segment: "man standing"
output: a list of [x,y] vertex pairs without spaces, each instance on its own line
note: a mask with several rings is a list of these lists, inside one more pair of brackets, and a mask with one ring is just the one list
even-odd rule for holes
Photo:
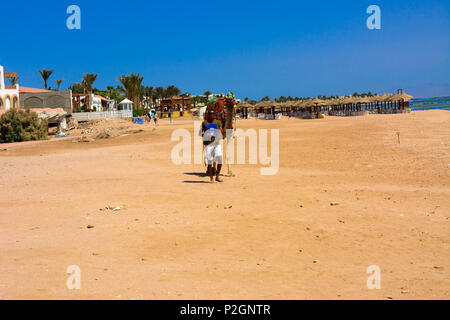
[[219,177],[222,166],[222,150],[220,145],[219,136],[219,132],[223,136],[224,132],[223,128],[219,120],[214,119],[214,110],[209,110],[206,116],[206,120],[203,121],[202,125],[203,143],[205,147],[205,152],[204,157],[206,162],[208,166],[208,172],[210,179],[210,183],[214,182],[213,171],[213,163],[217,164],[216,176],[215,181],[220,182],[224,181]]
[[156,127],[157,125],[157,114],[155,108],[152,108],[151,111],[151,119],[153,119]]

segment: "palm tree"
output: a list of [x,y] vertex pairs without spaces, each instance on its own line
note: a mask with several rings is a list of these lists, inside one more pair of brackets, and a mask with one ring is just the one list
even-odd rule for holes
[[83,75],[83,79],[82,82],[84,84],[86,91],[90,94],[91,94],[93,89],[93,85],[96,80],[98,76],[98,74],[92,73],[87,73]]
[[131,73],[130,75],[122,75],[117,78],[118,81],[121,82],[125,89],[127,98],[132,100],[136,109],[140,107],[141,98],[142,94],[142,86],[143,76],[138,75],[140,74]]
[[166,94],[166,97],[178,96],[181,92],[182,91],[175,86],[173,85],[169,85],[165,90]]
[[76,93],[79,94],[84,93],[84,88],[82,84],[80,83],[73,83],[72,85],[68,87],[68,90],[72,90],[72,93]]
[[47,81],[53,72],[53,70],[47,70],[43,68],[42,70],[38,70],[38,71],[43,79],[44,81],[44,88],[47,89]]
[[159,99],[163,98],[164,92],[165,91],[163,87],[157,87],[155,90],[155,99]]
[[60,80],[54,80],[54,81],[57,86],[57,91],[59,91],[60,86],[63,81],[63,79],[58,79]]
[[212,93],[209,91],[205,91],[203,95],[205,96],[208,101],[209,97]]
[[147,106],[151,106],[152,104],[154,92],[153,86],[144,86],[141,91],[142,91],[144,97],[145,103],[146,101]]
[[18,77],[14,76],[10,76],[12,77],[9,77],[10,84],[13,86],[16,85],[17,81],[18,81]]

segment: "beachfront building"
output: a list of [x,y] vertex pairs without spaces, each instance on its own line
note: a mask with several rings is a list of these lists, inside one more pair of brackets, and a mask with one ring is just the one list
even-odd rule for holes
[[58,91],[35,88],[26,87],[20,86],[19,90],[20,100],[20,109],[43,109],[47,108],[56,109],[62,108],[67,114],[72,114],[72,95],[71,90]]
[[160,107],[161,117],[167,117],[169,109],[173,110],[172,111],[172,117],[189,116],[191,115],[190,111],[191,105],[191,97],[183,96],[171,96],[173,97],[165,98],[161,99]]
[[102,96],[93,94],[77,94],[73,93],[72,96],[73,105],[74,111],[78,112],[85,111],[96,112],[109,111],[113,111],[115,104],[114,100],[106,98]]
[[98,95],[91,95],[91,99],[92,103],[91,106],[91,110],[96,111],[113,111],[115,103],[114,100],[106,98],[102,96]]
[[118,110],[126,110],[132,112],[133,110],[133,102],[128,99],[124,99],[119,103]]
[[[0,114],[11,108],[20,108],[19,100],[20,102],[19,90],[19,86],[16,82],[18,78],[17,73],[11,72],[4,72],[4,67],[0,65]],[[9,79],[13,84],[9,85],[5,84],[5,78]]]

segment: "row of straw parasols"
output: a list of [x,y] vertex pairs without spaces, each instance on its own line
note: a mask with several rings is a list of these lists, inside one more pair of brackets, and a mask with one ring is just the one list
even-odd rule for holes
[[317,98],[313,99],[293,101],[289,101],[282,103],[274,101],[262,101],[254,105],[250,104],[246,102],[242,102],[237,105],[237,108],[241,110],[252,111],[257,110],[261,111],[269,109],[285,111],[292,110],[302,110],[317,111],[325,107],[346,107],[357,108],[361,106],[361,105],[387,108],[391,107],[406,107],[410,104],[408,102],[414,97],[403,92],[396,94],[389,94],[377,95],[369,97],[348,97],[322,100]]

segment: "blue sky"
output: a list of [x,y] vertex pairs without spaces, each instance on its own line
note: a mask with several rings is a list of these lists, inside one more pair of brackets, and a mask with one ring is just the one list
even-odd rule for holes
[[[267,94],[271,97],[292,96],[342,95],[369,91],[383,93],[402,88],[416,97],[426,97],[450,95],[450,1],[423,0],[395,1],[333,1],[329,0],[313,1],[244,1],[203,1],[136,1],[57,0],[51,1],[3,1],[0,23],[0,63],[8,71],[19,72],[19,83],[24,86],[44,87],[37,69],[54,69],[50,84],[54,86],[53,80],[64,78],[63,89],[81,78],[84,72],[99,73],[95,86],[99,88],[119,84],[116,79],[118,75],[139,72],[144,76],[144,84],[157,86],[176,85],[184,92],[200,94],[207,90],[218,92],[232,91],[239,97],[259,99]],[[71,3],[81,7],[81,30],[68,30],[66,26],[66,9]],[[381,30],[370,30],[366,28],[367,6],[375,4],[381,8]]]

